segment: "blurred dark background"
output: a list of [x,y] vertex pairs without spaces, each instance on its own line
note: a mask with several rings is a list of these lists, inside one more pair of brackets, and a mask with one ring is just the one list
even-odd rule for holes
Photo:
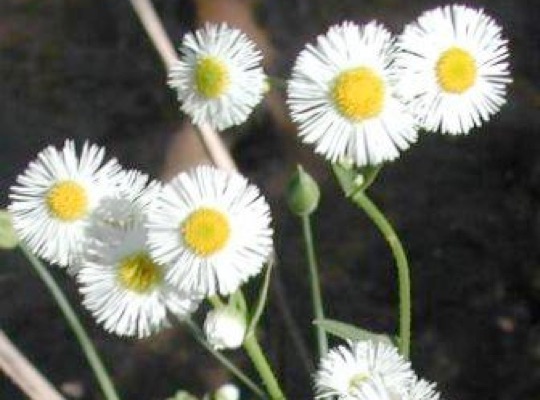
[[[414,304],[413,361],[418,372],[437,383],[447,399],[531,400],[540,398],[540,118],[540,14],[536,2],[493,0],[467,2],[484,8],[502,24],[510,43],[514,81],[505,108],[489,123],[466,138],[427,134],[396,162],[385,167],[371,191],[372,197],[387,211],[407,246],[412,267]],[[126,166],[144,169],[157,177],[168,177],[198,160],[202,153],[192,133],[183,123],[173,95],[168,89],[162,63],[146,37],[127,0],[0,0],[0,206],[6,206],[8,188],[37,152],[50,143],[61,144],[65,138],[89,139],[104,146]],[[374,329],[391,331],[396,328],[396,299],[393,261],[383,240],[362,213],[348,204],[341,196],[324,163],[298,142],[284,114],[279,93],[273,93],[270,100],[258,108],[249,124],[224,134],[242,171],[265,190],[274,210],[281,279],[305,341],[314,343],[309,326],[311,313],[299,223],[285,209],[282,194],[284,185],[296,162],[302,162],[323,186],[323,199],[315,220],[327,316]],[[444,3],[436,1],[366,0],[163,0],[154,2],[176,44],[185,32],[205,19],[228,20],[252,33],[267,53],[270,74],[286,77],[296,54],[304,44],[332,24],[347,19],[363,22],[376,18],[396,32],[425,9]],[[101,399],[99,390],[77,344],[53,301],[19,253],[0,253],[0,326],[40,370],[71,399]],[[200,395],[226,381],[227,375],[179,326],[142,341],[124,340],[105,334],[78,305],[79,297],[74,283],[58,268],[54,274],[81,312],[86,325],[109,367],[124,399],[163,399],[182,388]],[[286,331],[283,317],[274,295],[265,318],[263,340],[292,400],[312,397],[310,379]],[[0,399],[16,400],[25,398],[4,376],[0,376]],[[238,352],[231,357],[249,369],[247,360]]]

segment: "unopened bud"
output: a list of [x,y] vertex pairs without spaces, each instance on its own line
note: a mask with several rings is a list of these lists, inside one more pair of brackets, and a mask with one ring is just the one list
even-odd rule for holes
[[298,165],[297,170],[290,180],[287,187],[286,193],[288,205],[292,212],[301,216],[308,215],[314,212],[318,206],[320,198],[320,191],[317,183],[308,173],[304,171],[302,167]]
[[208,312],[207,316],[204,323],[204,330],[207,340],[216,350],[227,349],[236,349],[242,345],[246,331],[246,324],[245,317],[238,311],[230,307],[220,307]]

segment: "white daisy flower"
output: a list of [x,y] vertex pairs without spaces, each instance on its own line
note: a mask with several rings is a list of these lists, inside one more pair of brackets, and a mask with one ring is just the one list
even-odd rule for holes
[[482,11],[458,5],[452,5],[427,11],[414,22],[406,26],[398,42],[398,46],[401,50],[396,58],[396,67],[400,69],[398,91],[417,116],[419,124],[426,130],[452,134],[466,134],[474,127],[479,126],[497,112],[505,102],[507,85],[511,82],[509,71],[507,40],[503,39],[500,26]]
[[209,311],[204,322],[204,329],[205,335],[208,341],[216,350],[229,349],[234,349],[238,348],[242,345],[247,328],[245,319],[243,315],[234,309],[227,307],[222,307]]
[[[341,400],[348,400],[357,399],[360,393],[384,393],[381,389],[373,385],[373,381],[379,380],[390,396],[399,396],[406,392],[414,378],[414,374],[409,363],[400,356],[396,348],[390,345],[368,341],[350,342],[348,346],[340,346],[331,350],[321,359],[319,369],[315,378],[315,385],[317,393],[317,398],[323,398],[329,396],[336,396]],[[380,400],[387,400],[384,396]],[[371,399],[368,395],[367,399]]]
[[375,21],[361,27],[353,23],[346,22],[330,28],[326,34],[318,37],[315,45],[309,45],[298,55],[287,90],[288,103],[293,121],[299,124],[299,135],[305,143],[315,144],[315,152],[322,154],[332,162],[350,159],[358,166],[372,165],[397,158],[400,150],[406,150],[417,136],[413,118],[394,93],[393,83],[397,77],[391,65],[395,50],[391,33]]
[[204,27],[185,36],[180,49],[182,56],[169,70],[169,86],[177,91],[178,100],[182,102],[181,110],[190,116],[195,124],[207,124],[219,130],[243,123],[251,113],[253,109],[261,100],[266,89],[266,77],[261,66],[262,54],[244,33],[225,24],[216,25],[207,23]]
[[13,218],[13,225],[19,236],[35,254],[53,263],[66,267],[77,260],[83,248],[85,232],[90,216],[102,197],[115,190],[121,168],[114,159],[103,164],[105,149],[85,143],[81,154],[78,158],[73,140],[66,140],[62,151],[50,146],[39,153],[36,160],[32,161],[24,172],[17,177],[17,184],[11,187],[9,210]]
[[169,325],[169,313],[181,319],[193,312],[198,305],[198,301],[181,293],[164,279],[164,267],[152,259],[148,251],[146,243],[147,230],[141,223],[135,223],[130,226],[122,228],[101,224],[94,227],[83,264],[77,276],[83,298],[83,305],[90,310],[99,323],[108,331],[123,336],[145,337]]
[[[124,229],[131,227],[137,224],[144,224],[147,220],[147,216],[151,211],[152,204],[161,189],[161,183],[151,179],[148,175],[136,170],[130,170],[128,171],[121,171],[118,176],[118,182],[115,188],[102,197],[93,212],[85,232],[85,241],[88,242],[94,240],[94,236],[99,235],[103,225]],[[93,256],[87,253],[69,263],[68,272],[72,275],[76,275],[82,266],[83,258],[87,261]]]
[[273,247],[270,211],[268,204],[254,185],[250,185],[246,179],[237,173],[224,171],[208,166],[200,166],[186,173],[180,174],[164,187],[156,202],[156,208],[149,217],[149,244],[153,256],[157,261],[169,265],[166,278],[182,291],[199,293],[203,295],[213,295],[218,292],[223,295],[231,294],[250,277],[259,273],[270,254]]

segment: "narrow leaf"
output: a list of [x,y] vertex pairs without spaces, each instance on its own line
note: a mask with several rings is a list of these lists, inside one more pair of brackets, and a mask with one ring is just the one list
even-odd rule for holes
[[316,320],[312,323],[321,327],[327,332],[335,336],[346,340],[361,341],[369,340],[393,345],[392,341],[388,335],[372,332],[343,322],[327,319],[322,320]]

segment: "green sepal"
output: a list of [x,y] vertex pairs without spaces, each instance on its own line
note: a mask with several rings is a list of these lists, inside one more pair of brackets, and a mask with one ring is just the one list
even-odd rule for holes
[[382,167],[382,164],[374,166],[367,166],[360,168],[358,168],[352,165],[343,163],[334,163],[332,166],[333,170],[339,184],[347,197],[351,197],[356,193],[367,190],[374,181]]
[[240,290],[238,290],[232,294],[229,298],[228,305],[228,307],[240,313],[245,318],[247,314],[247,306],[245,298],[243,294]]
[[320,191],[317,183],[299,164],[296,171],[289,180],[286,190],[286,198],[288,206],[293,213],[300,216],[310,215],[317,209],[320,198]]

